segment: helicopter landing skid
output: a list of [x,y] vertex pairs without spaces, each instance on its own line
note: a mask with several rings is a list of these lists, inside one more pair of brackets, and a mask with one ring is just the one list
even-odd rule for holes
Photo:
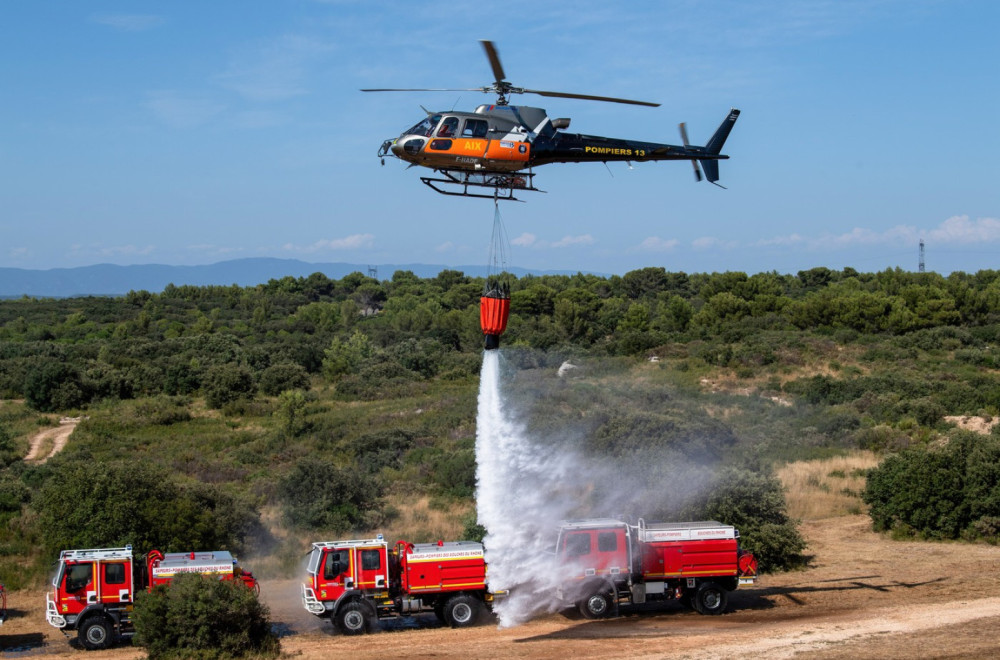
[[[437,192],[445,195],[470,197],[514,201],[524,201],[514,197],[515,191],[524,191],[545,192],[534,187],[533,182],[534,173],[505,173],[487,172],[482,173],[447,170],[434,170],[446,178],[421,177],[422,182]],[[470,191],[469,187],[478,188],[488,188],[493,189],[493,194],[482,194]],[[445,189],[436,184],[457,188],[452,190]]]

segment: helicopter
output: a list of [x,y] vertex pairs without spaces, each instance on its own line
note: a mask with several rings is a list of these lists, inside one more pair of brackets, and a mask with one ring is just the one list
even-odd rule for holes
[[[492,85],[474,88],[380,88],[359,90],[365,92],[476,91],[498,95],[495,103],[479,105],[473,112],[442,111],[432,112],[422,108],[427,116],[396,138],[383,140],[377,154],[384,166],[386,157],[394,157],[415,166],[428,167],[441,176],[421,176],[422,182],[441,194],[518,201],[514,191],[541,191],[534,186],[535,167],[552,163],[582,162],[687,160],[692,163],[696,180],[706,179],[720,188],[718,161],[730,158],[720,152],[741,111],[733,107],[704,147],[689,144],[685,123],[679,125],[683,145],[674,145],[565,132],[572,121],[568,118],[550,118],[543,108],[510,105],[508,97],[514,94],[530,93],[546,97],[568,98],[657,107],[657,103],[620,98],[540,90],[517,87],[508,82],[496,48],[492,41],[480,40],[495,76]],[[492,194],[476,192],[483,188],[492,189]]]

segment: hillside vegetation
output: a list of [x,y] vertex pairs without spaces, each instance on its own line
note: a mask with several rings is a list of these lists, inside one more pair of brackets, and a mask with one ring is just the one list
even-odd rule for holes
[[[476,394],[482,347],[477,308],[484,281],[450,270],[428,279],[401,270],[386,282],[355,274],[334,281],[318,273],[252,287],[167,287],[162,293],[132,292],[122,298],[23,299],[0,302],[0,574],[10,587],[40,579],[58,548],[132,543],[141,550],[217,547],[275,557],[273,569],[294,568],[306,540],[380,531],[419,541],[481,533],[474,524]],[[618,472],[581,490],[581,514],[602,512],[611,502],[649,520],[709,516],[740,526],[744,542],[773,570],[801,563],[803,549],[774,470],[787,462],[843,455],[860,449],[891,457],[864,493],[878,527],[906,534],[996,541],[1000,525],[1000,475],[978,464],[997,455],[998,438],[955,429],[944,417],[1000,415],[1000,272],[940,274],[816,269],[792,275],[735,273],[683,274],[648,267],[619,277],[557,276],[513,278],[510,322],[502,343],[517,410],[530,432]],[[24,463],[30,435],[66,414],[84,416],[66,449],[43,464]],[[923,515],[919,498],[896,502],[888,494],[946,471],[949,497],[935,499],[936,515]]]

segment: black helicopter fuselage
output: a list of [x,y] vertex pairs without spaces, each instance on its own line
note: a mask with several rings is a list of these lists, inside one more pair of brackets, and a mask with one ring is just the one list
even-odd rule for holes
[[463,112],[428,113],[427,117],[394,140],[385,140],[378,154],[382,157],[393,155],[409,163],[448,173],[498,174],[523,172],[548,163],[586,162],[684,160],[701,162],[710,181],[717,181],[718,161],[729,158],[719,152],[740,112],[733,108],[706,146],[676,145],[573,133],[561,130],[569,126],[570,119],[550,119],[544,109],[525,106],[481,105],[473,113]]

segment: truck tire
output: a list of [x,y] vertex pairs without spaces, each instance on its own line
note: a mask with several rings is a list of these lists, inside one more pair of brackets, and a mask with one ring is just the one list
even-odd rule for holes
[[110,647],[113,639],[113,625],[106,617],[100,615],[88,617],[79,627],[78,637],[82,646],[87,650],[102,650]]
[[723,613],[727,607],[728,597],[727,591],[719,585],[714,582],[704,582],[698,586],[692,600],[694,607],[700,614],[707,615],[719,615]]
[[339,609],[336,616],[336,625],[339,631],[345,635],[360,635],[366,633],[370,626],[368,609],[361,603],[355,601],[343,604]]
[[596,590],[587,597],[578,602],[578,609],[583,616],[588,619],[598,619],[610,616],[612,602],[611,593],[607,588],[602,586]]
[[481,606],[479,600],[472,596],[463,594],[453,597],[446,602],[443,612],[445,622],[449,625],[454,628],[466,627],[471,626],[478,622],[481,612]]

